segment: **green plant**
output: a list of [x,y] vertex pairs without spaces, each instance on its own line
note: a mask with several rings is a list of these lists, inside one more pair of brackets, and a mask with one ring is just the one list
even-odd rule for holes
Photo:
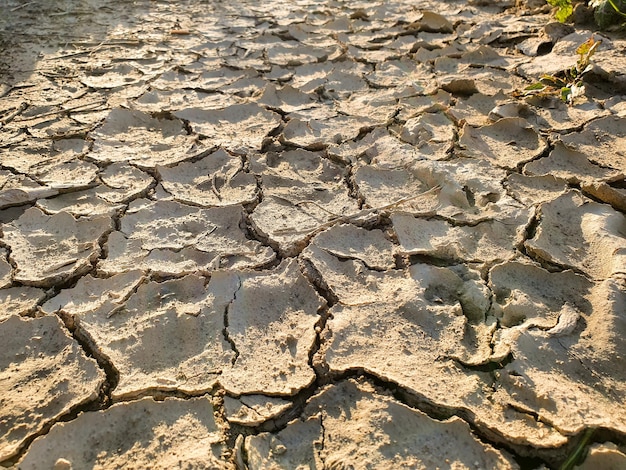
[[582,79],[585,74],[592,69],[591,59],[602,41],[591,37],[577,48],[576,52],[579,56],[576,65],[567,70],[558,73],[553,75],[544,74],[539,78],[538,82],[532,84],[525,88],[523,94],[525,96],[533,95],[548,96],[559,96],[561,100],[569,104],[573,104],[575,99],[584,93],[584,85]]
[[626,19],[626,0],[592,0],[589,4],[594,10],[594,18],[598,26],[603,29],[618,23],[623,23]]
[[561,22],[565,22],[569,18],[573,12],[572,0],[547,0],[547,3],[557,8],[555,15],[556,19]]
[[[587,3],[594,11],[594,20],[600,29],[604,29],[622,23],[626,22],[626,0],[591,0]],[[563,22],[567,21],[574,11],[573,0],[546,0],[548,4],[556,7],[555,17],[558,21]]]
[[559,470],[572,470],[576,465],[580,463],[586,447],[595,432],[595,428],[588,428],[584,433],[581,439],[578,444],[573,450],[572,452],[559,468]]

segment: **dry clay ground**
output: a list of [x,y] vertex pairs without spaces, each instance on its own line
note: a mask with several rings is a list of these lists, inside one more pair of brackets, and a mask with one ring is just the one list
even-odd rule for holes
[[541,74],[563,70],[576,63],[575,49],[591,35],[590,27],[553,24],[546,9],[507,1],[156,1],[4,0],[1,7],[0,162],[0,463],[25,469],[146,468],[352,469],[371,468],[556,468],[586,442],[584,468],[626,468],[626,102],[626,41],[617,34],[594,35],[603,40],[584,97],[571,107],[554,100],[513,97]]

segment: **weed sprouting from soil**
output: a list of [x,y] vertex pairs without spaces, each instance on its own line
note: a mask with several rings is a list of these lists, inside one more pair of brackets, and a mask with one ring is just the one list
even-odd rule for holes
[[526,87],[523,91],[522,96],[538,95],[540,97],[558,96],[561,100],[571,105],[575,102],[576,98],[584,95],[584,91],[583,76],[592,69],[591,59],[594,54],[603,41],[591,37],[575,50],[579,57],[576,64],[569,69],[552,75],[548,74],[542,75],[538,81]]

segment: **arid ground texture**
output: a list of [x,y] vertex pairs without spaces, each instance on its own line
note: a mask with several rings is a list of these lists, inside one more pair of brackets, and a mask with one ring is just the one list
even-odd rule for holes
[[[0,466],[24,469],[431,469],[625,469],[626,460],[626,35],[598,30],[578,9],[575,24],[558,24],[544,1],[494,1],[137,0],[0,0]],[[580,45],[600,43],[572,103],[563,102],[557,93],[525,93],[543,74],[560,75],[578,65]]]

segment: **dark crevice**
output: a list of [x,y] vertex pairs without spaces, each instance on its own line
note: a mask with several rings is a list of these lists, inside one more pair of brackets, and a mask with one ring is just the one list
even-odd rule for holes
[[255,240],[261,243],[261,244],[270,248],[274,251],[275,255],[275,260],[267,265],[271,266],[278,265],[284,259],[288,257],[280,248],[279,244],[273,240],[269,236],[262,233],[255,227],[253,222],[248,218],[248,222],[246,226],[246,236],[248,239]]
[[626,178],[620,178],[613,181],[608,182],[609,186],[615,189],[619,189],[626,190]]
[[320,412],[319,417],[319,422],[322,433],[321,440],[318,445],[316,451],[319,458],[322,463],[322,468],[327,468],[323,452],[325,448],[327,436],[327,432],[324,423],[324,414]]
[[19,285],[36,287],[50,290],[48,291],[54,293],[50,298],[62,290],[74,287],[81,278],[89,274],[95,274],[95,268],[93,265],[94,261],[89,259],[90,263],[88,266],[84,266],[82,269],[76,270],[70,274],[54,278],[49,282],[34,282],[25,280],[19,281],[14,281],[14,285]]
[[308,401],[318,391],[320,387],[316,380],[311,385],[301,390],[293,396],[281,396],[281,398],[292,401],[292,405],[282,413],[256,426],[246,426],[235,423],[230,423],[231,430],[233,435],[241,434],[245,436],[254,435],[264,432],[270,432],[275,433],[285,429],[288,423],[301,416]]
[[535,209],[526,226],[524,232],[523,238],[520,242],[516,247],[522,254],[526,256],[531,257],[528,253],[525,244],[526,242],[535,238],[538,229],[541,222],[541,217],[539,211],[539,209]]
[[546,147],[543,152],[539,154],[528,160],[518,163],[516,170],[518,174],[523,174],[523,170],[526,165],[532,162],[545,158],[549,157],[550,153],[554,149],[554,145],[547,141]]
[[60,311],[56,313],[61,319],[72,336],[80,345],[87,356],[95,359],[101,369],[105,372],[106,380],[102,388],[98,399],[99,409],[106,408],[112,404],[111,391],[115,389],[119,382],[119,373],[109,358],[102,354],[95,342],[87,332],[78,326],[73,315]]
[[120,210],[118,214],[111,217],[111,225],[110,229],[105,232],[98,240],[99,252],[98,256],[90,260],[92,267],[92,271],[94,274],[97,270],[97,266],[100,261],[106,259],[108,255],[108,249],[107,245],[110,234],[119,229],[117,227],[121,225],[120,221],[123,213],[127,209],[122,209],[124,210]]
[[578,267],[570,265],[555,263],[557,262],[552,262],[540,256],[536,255],[529,250],[525,249],[524,254],[529,258],[540,265],[542,268],[551,273],[558,273],[566,271],[571,271],[584,277],[589,277],[588,273],[587,273]]
[[231,438],[227,444],[228,447],[233,449],[233,459],[237,470],[247,470],[249,462],[249,457],[246,450],[245,445],[245,435],[241,433],[235,434],[231,434]]
[[325,300],[325,305],[317,312],[319,317],[314,326],[315,332],[315,340],[309,352],[308,365],[315,371],[316,377],[315,385],[318,389],[327,382],[327,368],[323,359],[320,355],[325,338],[324,335],[327,334],[326,327],[328,321],[331,317],[330,309],[336,304],[338,298],[332,291],[324,280],[324,278],[311,261],[301,258],[299,261],[300,270],[305,277],[314,288],[320,297]]
[[372,372],[366,370],[361,367],[352,367],[339,372],[330,372],[328,383],[336,384],[349,379],[355,379],[363,377],[381,389],[388,391],[395,399],[426,414],[433,419],[440,421],[448,419],[456,415],[456,411],[454,408],[436,404],[431,401],[424,396],[410,390],[404,388],[400,385],[388,379],[384,379]]
[[17,454],[10,458],[0,462],[0,466],[12,468],[23,458],[33,441],[37,438],[46,435],[55,424],[69,422],[74,420],[81,414],[85,412],[96,411],[104,409],[102,397],[104,387],[101,387],[97,398],[92,401],[73,406],[64,414],[57,418],[45,423],[38,432],[28,436],[23,441]]
[[[115,403],[134,401],[144,398],[149,397],[157,401],[163,401],[168,398],[188,399],[211,395],[215,394],[216,387],[214,387],[209,390],[203,390],[196,393],[190,393],[177,389],[164,389],[157,387],[150,387],[132,393],[117,397],[115,397],[114,402]],[[213,374],[218,375],[221,371],[216,371],[212,372],[205,372],[208,374]]]
[[[353,368],[338,372],[332,373],[329,382],[333,384],[352,378],[364,377],[378,387],[389,392],[397,400],[428,415],[432,420],[443,421],[455,416],[460,418],[468,424],[477,438],[484,443],[510,454],[517,461],[532,461],[542,463],[550,462],[556,464],[564,459],[568,451],[563,448],[549,448],[539,449],[531,445],[516,444],[511,442],[504,436],[476,421],[474,414],[467,409],[451,407],[435,403],[414,391],[406,389],[401,385],[360,368]],[[522,414],[528,414],[527,410],[522,410]]]
[[344,182],[348,190],[348,196],[356,200],[358,209],[363,211],[365,200],[361,193],[360,193],[358,185],[355,178],[355,169],[354,165],[350,165],[346,174],[344,178]]
[[230,336],[228,329],[229,325],[229,318],[230,310],[233,304],[237,299],[237,295],[239,291],[242,287],[242,281],[238,276],[238,284],[236,289],[233,293],[232,299],[224,309],[224,315],[223,317],[224,327],[222,331],[224,339],[230,344],[231,348],[234,353],[234,357],[232,359],[232,365],[234,365],[239,357],[240,353],[234,341]]
[[86,412],[103,410],[111,406],[112,402],[111,397],[111,391],[116,387],[119,380],[119,374],[108,359],[97,353],[97,349],[90,339],[82,334],[76,327],[73,317],[58,311],[57,314],[61,319],[73,338],[78,344],[88,358],[93,358],[105,374],[105,379],[99,389],[96,398],[90,401],[72,407],[69,411],[58,418],[46,423],[41,430],[25,439],[18,454],[14,457],[0,463],[1,466],[11,466],[16,464],[24,455],[31,444],[37,437],[42,436],[48,433],[54,424],[64,422],[68,422],[77,418],[79,414]]
[[504,368],[514,360],[512,353],[509,353],[505,358],[499,361],[490,361],[484,364],[480,364],[476,365],[467,364],[459,359],[458,358],[450,357],[449,358],[458,364],[462,368],[472,371],[476,371],[490,373]]
[[329,287],[321,274],[317,269],[312,262],[305,258],[299,258],[301,270],[306,279],[311,283],[321,297],[324,298],[329,308],[335,305],[339,300]]
[[476,204],[474,195],[470,188],[467,186],[463,186],[463,188],[462,189],[470,206],[471,207],[475,207],[475,203]]
[[456,259],[450,258],[443,258],[430,255],[420,254],[415,255],[410,255],[409,261],[410,265],[419,264],[427,264],[432,265],[438,267],[448,267],[455,266],[464,261]]
[[[369,265],[367,262],[357,256],[343,256],[325,248],[319,247],[318,248],[328,254],[336,258],[339,262],[343,263],[347,262],[356,261],[363,264],[370,272],[375,272],[383,274],[388,272],[389,270],[388,268]],[[320,272],[320,277],[322,277],[321,274]]]

